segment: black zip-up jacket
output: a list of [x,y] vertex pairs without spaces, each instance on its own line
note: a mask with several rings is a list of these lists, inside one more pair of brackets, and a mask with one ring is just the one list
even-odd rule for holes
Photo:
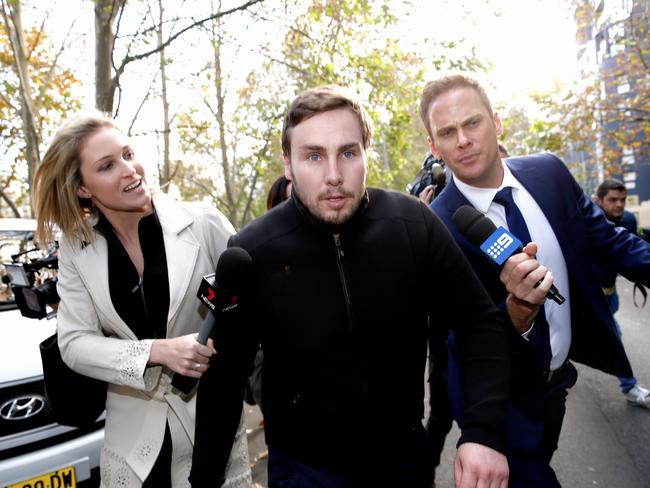
[[500,315],[445,226],[426,206],[410,196],[370,188],[358,212],[333,235],[332,230],[315,222],[296,196],[251,223],[231,239],[231,244],[248,250],[254,262],[250,289],[241,296],[238,310],[217,320],[215,340],[218,353],[199,385],[195,442],[191,480],[193,486],[219,486],[239,420],[244,386],[258,342],[262,343],[264,358],[262,389],[267,445],[304,463],[339,473],[365,472],[372,467],[424,457],[423,410],[424,371],[429,327],[452,327],[460,339],[465,375],[465,424],[460,442],[478,442],[503,452],[509,369],[506,335]]

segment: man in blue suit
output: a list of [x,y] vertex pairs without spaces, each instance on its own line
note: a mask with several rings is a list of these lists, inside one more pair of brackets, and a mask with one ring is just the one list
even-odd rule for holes
[[[618,376],[631,376],[631,368],[616,330],[615,323],[594,273],[594,263],[605,263],[631,280],[650,284],[650,247],[639,238],[609,223],[598,206],[589,200],[561,161],[551,154],[501,159],[497,139],[502,130],[500,119],[492,110],[486,93],[477,82],[462,76],[452,76],[429,82],[423,92],[419,113],[429,135],[429,145],[433,155],[444,160],[454,176],[431,206],[452,233],[494,301],[503,311],[511,341],[512,369],[508,427],[508,457],[511,487],[549,487],[560,486],[549,462],[556,449],[564,416],[567,391],[576,381],[577,373],[569,358]],[[517,225],[521,240],[528,243],[523,252],[510,257],[501,270],[495,268],[481,251],[461,235],[452,221],[453,214],[461,205],[472,205],[496,223],[511,230]],[[452,408],[462,426],[460,381],[462,358],[458,357],[453,336],[450,336],[449,390]],[[567,299],[562,306],[545,298],[552,283]]]

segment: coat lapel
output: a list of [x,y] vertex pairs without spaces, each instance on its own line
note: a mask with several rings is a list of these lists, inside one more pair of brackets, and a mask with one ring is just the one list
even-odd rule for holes
[[200,245],[195,235],[188,228],[193,222],[193,218],[178,205],[161,195],[154,200],[155,205],[163,232],[164,245],[167,258],[168,276],[170,292],[170,300],[168,316],[168,333],[173,324],[173,320],[187,292],[193,278]]
[[96,233],[96,237],[92,243],[84,247],[73,259],[78,272],[93,300],[97,308],[110,322],[111,327],[117,332],[121,332],[122,336],[128,339],[137,340],[136,336],[130,328],[120,317],[114,307],[110,296],[108,270],[108,252],[106,239],[102,236]]
[[548,175],[544,175],[539,165],[535,164],[530,161],[521,161],[516,158],[512,158],[506,161],[509,168],[515,177],[526,189],[537,203],[549,223],[555,234],[563,254],[566,254],[570,246],[568,246],[569,238],[565,230],[567,227],[566,223],[569,217],[563,209],[565,206],[562,200],[564,196],[554,191],[548,191]]
[[[455,184],[453,176],[439,197],[441,199],[445,209],[441,217],[456,240],[459,245],[466,254],[470,254],[478,256],[482,256],[481,251],[467,240],[458,230],[453,222],[453,214],[458,208],[464,205],[472,205],[460,191]],[[435,212],[435,203],[434,210]]]

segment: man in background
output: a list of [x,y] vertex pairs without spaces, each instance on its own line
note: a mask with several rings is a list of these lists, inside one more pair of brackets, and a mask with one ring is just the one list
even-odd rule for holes
[[[622,227],[632,234],[636,234],[638,228],[636,219],[632,213],[625,210],[627,191],[626,187],[621,181],[609,178],[603,181],[596,189],[594,200],[604,212],[608,220],[618,227]],[[620,388],[628,404],[650,409],[650,391],[637,383],[637,379],[632,375],[618,378]],[[616,286],[617,271],[604,266],[596,266],[596,272],[604,294],[612,313],[615,314],[619,308],[619,297]],[[618,335],[622,338],[622,330],[619,323],[615,320]]]
[[636,235],[638,228],[637,220],[633,214],[625,209],[627,194],[627,190],[625,186],[621,181],[611,178],[604,180],[596,189],[594,200],[601,208],[604,212],[608,220],[618,227],[623,227],[629,232]]

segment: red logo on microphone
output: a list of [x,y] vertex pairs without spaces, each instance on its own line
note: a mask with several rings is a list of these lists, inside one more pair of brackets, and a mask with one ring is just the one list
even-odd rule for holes
[[210,302],[211,301],[215,298],[216,295],[214,290],[210,288],[209,290],[208,288],[208,293],[207,298]]

